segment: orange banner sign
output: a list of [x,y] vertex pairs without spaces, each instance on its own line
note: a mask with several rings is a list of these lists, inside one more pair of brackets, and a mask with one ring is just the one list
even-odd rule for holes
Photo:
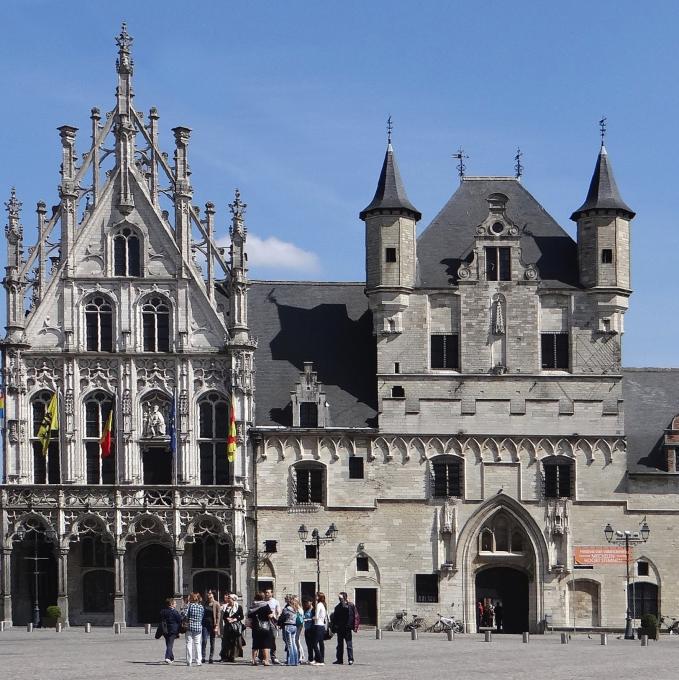
[[[615,564],[625,564],[626,560],[626,550],[624,546],[606,545],[608,546],[575,546],[574,561],[575,565],[592,565]],[[630,549],[630,560],[633,560],[633,551]]]

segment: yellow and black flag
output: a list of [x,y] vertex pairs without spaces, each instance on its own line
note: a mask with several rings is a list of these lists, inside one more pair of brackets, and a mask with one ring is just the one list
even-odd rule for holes
[[37,437],[42,446],[42,453],[45,457],[47,454],[52,434],[52,431],[58,431],[59,427],[58,418],[58,399],[56,391],[52,396],[48,404],[40,426],[38,430]]

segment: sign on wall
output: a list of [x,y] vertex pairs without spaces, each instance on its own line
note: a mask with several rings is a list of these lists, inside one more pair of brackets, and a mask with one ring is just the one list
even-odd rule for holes
[[[606,545],[604,546],[575,546],[574,555],[574,565],[580,565],[624,564],[626,561],[626,550],[624,546]],[[630,549],[630,561],[633,561],[633,551]]]

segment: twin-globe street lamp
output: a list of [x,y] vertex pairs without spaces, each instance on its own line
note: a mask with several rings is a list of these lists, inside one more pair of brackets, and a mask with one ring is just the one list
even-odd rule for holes
[[303,543],[316,546],[317,587],[317,592],[321,591],[320,578],[320,548],[321,544],[331,542],[335,540],[339,532],[335,524],[331,523],[324,536],[322,536],[317,528],[312,529],[310,540],[308,537],[309,532],[306,526],[303,524],[299,527],[298,532],[299,538]]
[[626,562],[626,581],[627,587],[626,591],[627,605],[626,612],[625,639],[634,639],[630,603],[630,569],[629,565],[630,561],[630,544],[646,543],[650,535],[650,529],[646,521],[644,521],[639,531],[619,530],[615,531],[609,522],[604,530],[604,534],[608,543],[612,543],[625,546]]

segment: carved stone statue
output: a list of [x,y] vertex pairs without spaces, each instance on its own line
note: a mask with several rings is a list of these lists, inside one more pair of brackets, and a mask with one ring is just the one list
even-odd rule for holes
[[161,438],[166,436],[166,426],[165,419],[160,409],[158,404],[154,404],[152,408],[146,410],[144,416],[144,427],[143,429],[144,437],[149,438]]
[[455,508],[452,503],[447,499],[442,508],[441,513],[441,523],[442,527],[441,529],[442,533],[453,533],[454,513]]

